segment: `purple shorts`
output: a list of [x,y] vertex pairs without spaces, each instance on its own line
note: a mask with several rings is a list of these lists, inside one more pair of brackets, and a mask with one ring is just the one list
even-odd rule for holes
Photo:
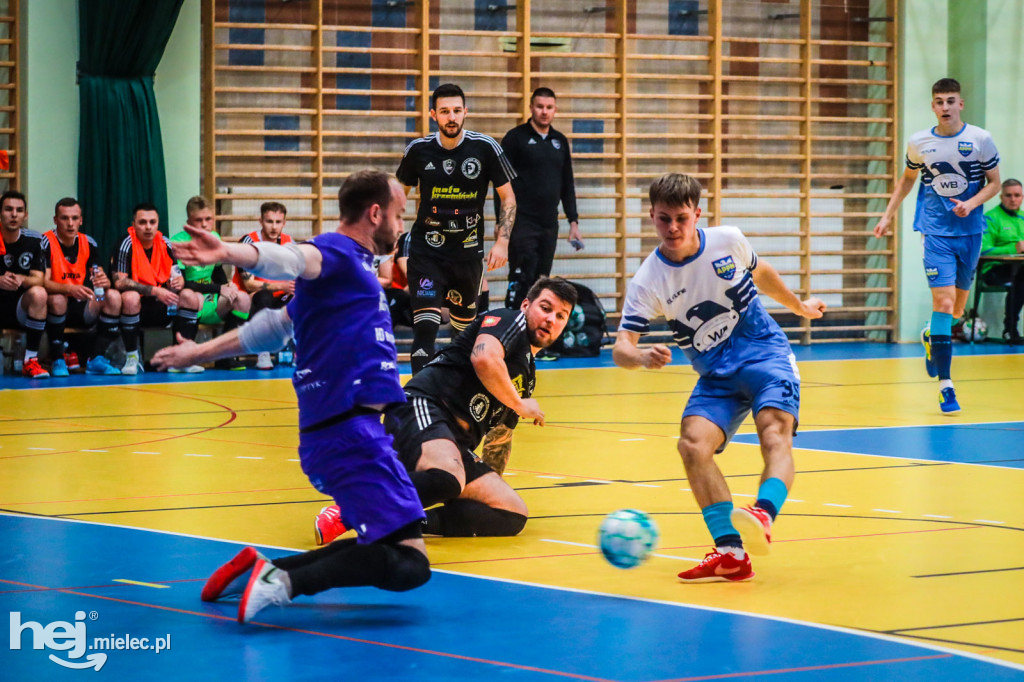
[[300,434],[299,456],[302,468],[315,488],[323,494],[331,496],[341,509],[341,518],[346,526],[356,530],[359,544],[375,542],[410,524],[424,519],[425,515],[417,493],[404,467],[398,460],[392,445],[392,437],[386,433],[377,415],[355,417],[311,433]]

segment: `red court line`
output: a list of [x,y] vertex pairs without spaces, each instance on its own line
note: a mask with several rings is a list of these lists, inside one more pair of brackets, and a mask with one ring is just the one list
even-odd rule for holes
[[[388,648],[441,657],[540,673],[592,682],[614,682],[607,679],[524,665],[414,647],[345,636],[335,634],[252,621],[248,625],[281,630]],[[69,588],[51,588],[8,580],[0,579],[0,583],[5,583],[43,590],[52,590],[69,594],[188,615],[192,615],[216,620],[237,621],[237,616],[226,616],[123,599],[74,590]]]
[[856,667],[902,663],[951,658],[954,654],[934,654],[936,655],[890,659],[884,659],[813,666],[769,670],[751,671],[743,672],[669,679],[656,681],[659,682],[697,682],[707,680],[714,680],[766,675],[782,674]]
[[[215,430],[233,422],[238,416],[234,410],[224,405],[208,400],[191,396],[156,391],[138,388],[120,387],[113,387],[122,390],[130,390],[140,392],[156,393],[162,395],[171,395],[209,404],[222,409],[230,415],[227,420],[217,425],[198,430],[192,433],[178,434],[151,440],[118,445],[101,446],[102,448],[117,449],[189,437]],[[77,453],[78,449],[8,456],[0,456],[0,459],[9,459],[48,456],[64,454]],[[153,430],[158,433],[158,429]]]
[[22,506],[40,504],[57,504],[128,500],[182,497],[229,494],[247,494],[263,492],[274,492],[295,491],[299,490],[310,491],[310,486],[295,487],[274,489],[261,489],[183,493],[174,493],[164,494],[82,499],[21,502],[0,502],[0,506]]
[[[841,540],[883,536],[941,532],[961,530],[975,530],[988,527],[986,526],[958,526],[951,528],[930,529],[838,536],[776,540],[773,544],[826,540]],[[596,547],[588,551],[572,552],[548,555],[542,555],[522,556],[442,562],[432,562],[432,566],[446,566],[460,564],[469,564],[554,558],[591,556],[599,551]],[[658,552],[698,549],[706,549],[706,545],[700,545],[659,548]]]

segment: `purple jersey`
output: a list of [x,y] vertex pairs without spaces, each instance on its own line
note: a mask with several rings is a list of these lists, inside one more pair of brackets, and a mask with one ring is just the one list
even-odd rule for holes
[[373,254],[350,238],[338,233],[324,233],[309,241],[322,255],[321,275],[313,280],[297,279],[295,298],[286,306],[293,323],[297,357],[293,383],[298,400],[300,429],[304,429],[346,412],[358,405],[392,404],[405,401],[397,367],[397,358],[387,301],[372,266]]

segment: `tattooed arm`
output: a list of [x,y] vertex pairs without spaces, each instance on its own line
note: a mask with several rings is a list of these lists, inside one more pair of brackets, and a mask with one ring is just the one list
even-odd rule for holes
[[516,216],[516,199],[510,182],[494,189],[500,200],[500,207],[495,228],[495,242],[488,256],[487,263],[487,270],[491,271],[504,266],[507,262],[509,240]]
[[482,459],[501,477],[509,460],[511,451],[513,430],[504,424],[500,424],[489,431],[484,440],[482,448]]
[[120,292],[133,291],[137,292],[142,296],[152,296],[165,305],[174,304],[178,303],[178,298],[177,294],[166,288],[139,283],[129,277],[127,273],[123,272],[114,272],[114,287]]

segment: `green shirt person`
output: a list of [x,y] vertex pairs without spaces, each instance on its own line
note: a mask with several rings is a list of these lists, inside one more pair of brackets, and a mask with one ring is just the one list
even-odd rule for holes
[[[986,256],[995,255],[1024,255],[1024,215],[1020,211],[1024,192],[1021,182],[1015,179],[1007,179],[1001,186],[1001,204],[985,213],[986,228],[982,241],[981,253]],[[981,270],[982,282],[991,285],[1009,285],[1005,306],[1003,340],[1012,345],[1022,345],[1023,341],[1018,327],[1021,310],[1024,305],[1024,265],[1004,263],[983,263]]]

